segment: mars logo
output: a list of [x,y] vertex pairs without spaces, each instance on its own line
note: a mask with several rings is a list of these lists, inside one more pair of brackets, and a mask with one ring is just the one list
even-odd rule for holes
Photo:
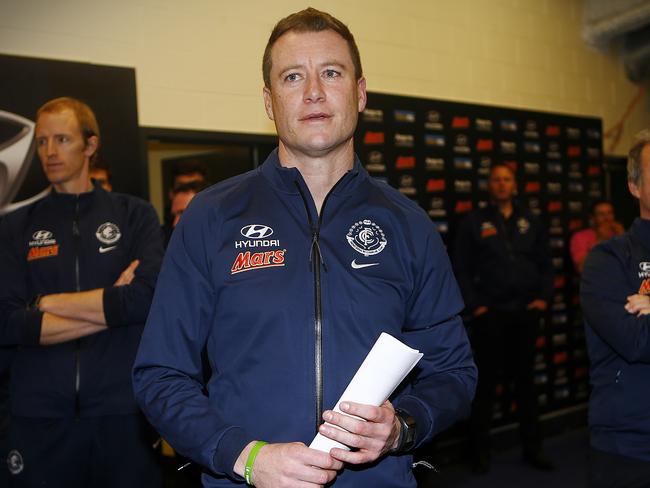
[[638,294],[643,295],[650,295],[650,279],[644,279],[639,289]]
[[42,230],[35,231],[32,235],[32,240],[30,240],[28,244],[30,249],[27,255],[27,261],[32,261],[44,258],[53,257],[57,256],[59,252],[59,246],[56,241],[54,234],[50,231],[40,229]]
[[285,257],[286,249],[279,250],[250,253],[252,251],[240,252],[236,258],[231,268],[231,274],[235,274],[248,271],[255,269],[260,269],[274,267],[281,267],[285,266]]
[[7,213],[28,202],[11,203],[21,187],[27,173],[34,154],[34,134],[35,124],[30,120],[12,113],[0,110],[0,215]]
[[351,247],[365,256],[375,255],[381,252],[387,244],[387,240],[382,229],[372,221],[365,219],[352,225],[347,233],[346,238]]

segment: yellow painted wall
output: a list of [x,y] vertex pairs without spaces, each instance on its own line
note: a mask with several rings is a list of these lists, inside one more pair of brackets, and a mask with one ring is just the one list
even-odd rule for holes
[[[620,61],[613,55],[599,53],[587,47],[580,38],[583,0],[313,0],[309,5],[325,9],[346,22],[358,40],[369,90],[381,92],[601,117],[606,129],[617,122],[638,88],[625,79]],[[264,114],[261,97],[261,56],[270,30],[278,19],[309,4],[292,0],[5,0],[0,7],[0,53],[136,67],[140,125],[236,132],[271,133],[275,130]],[[631,115],[616,154],[625,153],[634,132],[650,125],[650,105],[646,97]]]

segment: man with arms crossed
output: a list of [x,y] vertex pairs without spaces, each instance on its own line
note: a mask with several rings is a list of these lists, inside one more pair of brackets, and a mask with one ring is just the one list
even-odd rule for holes
[[650,130],[645,130],[638,134],[628,158],[628,186],[631,194],[639,200],[640,214],[626,233],[597,245],[586,259],[581,280],[581,301],[585,323],[588,352],[591,364],[590,379],[592,386],[589,409],[590,444],[589,487],[650,487],[650,342],[650,285]]
[[[316,487],[332,482],[338,487],[416,487],[409,452],[468,412],[477,375],[459,313],[463,306],[441,239],[425,213],[395,190],[369,177],[354,154],[353,137],[358,115],[366,105],[366,86],[356,45],[346,25],[325,13],[309,8],[279,21],[271,35],[263,60],[265,110],[276,126],[280,145],[258,169],[213,186],[197,195],[177,226],[170,243],[134,369],[135,394],[148,417],[175,449],[204,466],[203,486],[228,487],[246,481],[259,487]],[[343,404],[340,409],[352,417],[330,411],[382,330],[425,353],[412,375],[384,405]],[[317,431],[350,447],[352,451],[334,449],[327,453],[307,448]],[[201,351],[206,346],[212,374],[203,393]]]
[[46,103],[37,111],[35,141],[44,172],[53,190],[42,199],[5,216],[0,227],[0,345],[16,347],[11,368],[10,398],[11,414],[8,466],[15,487],[139,487],[158,486],[160,479],[146,432],[147,426],[133,398],[130,372],[151,300],[163,252],[161,231],[152,205],[130,196],[110,193],[91,183],[88,166],[100,144],[99,128],[93,111],[84,103],[72,98],[57,98]]

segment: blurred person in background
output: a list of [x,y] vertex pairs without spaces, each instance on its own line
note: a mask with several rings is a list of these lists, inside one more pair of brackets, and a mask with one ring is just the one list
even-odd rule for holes
[[590,227],[576,232],[571,238],[570,243],[570,251],[572,260],[575,268],[578,273],[582,273],[584,262],[588,254],[597,243],[607,240],[617,235],[621,235],[624,231],[623,225],[619,222],[615,220],[614,208],[610,201],[600,200],[592,204],[590,214]]
[[542,451],[542,439],[539,426],[537,396],[534,381],[534,362],[535,342],[540,329],[540,320],[553,294],[553,276],[546,230],[531,211],[519,205],[514,199],[517,187],[514,171],[506,164],[496,163],[490,169],[488,184],[490,202],[486,208],[474,210],[462,221],[455,239],[454,267],[466,306],[465,311],[471,315],[471,340],[479,373],[479,379],[470,422],[470,445],[473,469],[476,474],[484,474],[490,469],[490,428],[494,410],[496,387],[502,377],[514,379],[524,460],[539,470],[551,470],[554,466]]

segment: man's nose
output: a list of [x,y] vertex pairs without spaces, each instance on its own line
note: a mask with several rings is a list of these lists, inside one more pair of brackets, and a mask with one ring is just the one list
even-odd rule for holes
[[305,101],[309,101],[314,102],[322,100],[325,98],[322,82],[319,76],[314,75],[310,75],[307,79],[304,97]]
[[54,140],[50,138],[47,142],[46,147],[46,154],[48,157],[56,155],[56,145]]

